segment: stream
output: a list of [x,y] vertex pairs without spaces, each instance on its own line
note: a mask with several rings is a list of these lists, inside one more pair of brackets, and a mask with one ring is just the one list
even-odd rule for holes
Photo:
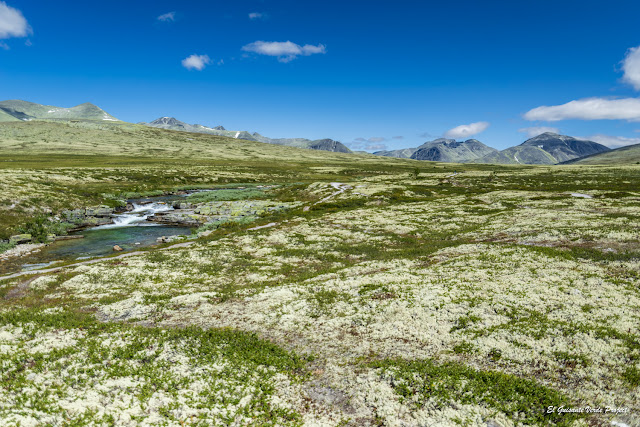
[[44,247],[39,251],[30,255],[8,259],[0,264],[0,274],[32,270],[54,266],[57,261],[79,260],[109,255],[115,253],[113,248],[116,244],[123,249],[122,253],[157,244],[157,238],[164,236],[185,235],[190,235],[192,231],[190,227],[165,225],[148,222],[147,218],[159,212],[173,211],[172,202],[185,197],[178,195],[173,196],[163,196],[144,199],[135,199],[127,201],[133,205],[133,210],[112,215],[113,223],[90,228],[70,233],[69,236],[80,235],[84,238],[56,241]]

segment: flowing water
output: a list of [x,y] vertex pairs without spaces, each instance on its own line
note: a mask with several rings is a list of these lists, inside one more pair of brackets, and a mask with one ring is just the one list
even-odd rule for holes
[[65,261],[103,256],[114,253],[113,247],[118,244],[125,252],[156,244],[159,237],[166,236],[183,235],[190,236],[192,229],[188,227],[163,225],[146,221],[148,218],[156,213],[174,210],[170,202],[180,199],[180,196],[163,196],[151,199],[138,199],[129,201],[134,206],[132,211],[112,215],[113,223],[91,228],[69,234],[85,236],[80,239],[64,240],[55,242],[45,247],[37,253],[24,257],[4,261],[0,266],[0,274],[24,270],[32,270],[54,265],[56,261]]

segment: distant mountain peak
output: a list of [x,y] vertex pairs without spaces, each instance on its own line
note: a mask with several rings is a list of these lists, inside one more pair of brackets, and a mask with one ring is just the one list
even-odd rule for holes
[[438,138],[425,143],[418,147],[416,151],[411,154],[410,158],[417,160],[439,161],[448,162],[458,162],[462,163],[472,161],[498,151],[490,147],[477,140],[471,139],[464,141],[457,141],[454,139]]
[[22,100],[9,100],[0,102],[0,110],[3,111],[5,118],[10,116],[16,119],[27,121],[41,119],[48,120],[52,119],[59,120],[94,120],[117,121],[119,120],[92,103],[85,103],[68,108],[44,105]]
[[483,163],[530,164],[555,164],[586,156],[609,151],[609,148],[595,142],[550,132],[546,132],[531,138],[516,146],[505,149],[498,153],[484,157],[477,161]]
[[156,126],[160,125],[173,126],[183,126],[187,123],[180,121],[175,118],[171,117],[168,117],[164,116],[166,117],[161,117],[149,123],[152,125]]

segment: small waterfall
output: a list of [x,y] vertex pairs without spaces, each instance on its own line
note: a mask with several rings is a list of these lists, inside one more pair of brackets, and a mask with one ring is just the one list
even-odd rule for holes
[[[142,204],[133,203],[133,210],[122,214],[114,215],[113,220],[114,220],[113,224],[109,224],[97,227],[95,229],[113,228],[124,227],[136,225],[143,225],[141,223],[147,220],[148,217],[153,215],[158,212],[163,212],[173,210],[172,206],[166,203],[160,202],[152,202],[154,203]],[[144,224],[147,225],[156,225],[154,224]]]

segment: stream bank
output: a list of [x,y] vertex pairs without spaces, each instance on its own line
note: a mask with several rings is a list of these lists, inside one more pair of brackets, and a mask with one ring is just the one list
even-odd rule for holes
[[[22,271],[38,270],[52,266],[62,261],[80,260],[113,254],[114,250],[128,252],[162,243],[167,243],[195,238],[203,232],[210,233],[222,224],[230,222],[245,223],[253,222],[262,216],[299,206],[301,202],[279,202],[267,200],[217,200],[221,197],[226,197],[228,189],[220,190],[199,190],[146,198],[126,200],[126,205],[119,208],[102,206],[64,211],[53,219],[64,225],[69,232],[66,236],[49,236],[49,243],[35,246],[29,251],[14,250],[17,256],[0,258],[0,275]],[[32,236],[20,235],[21,242],[29,242]],[[186,196],[207,191],[206,195],[190,198]],[[34,246],[30,244],[23,244],[19,247]],[[240,188],[235,192],[244,190]]]

